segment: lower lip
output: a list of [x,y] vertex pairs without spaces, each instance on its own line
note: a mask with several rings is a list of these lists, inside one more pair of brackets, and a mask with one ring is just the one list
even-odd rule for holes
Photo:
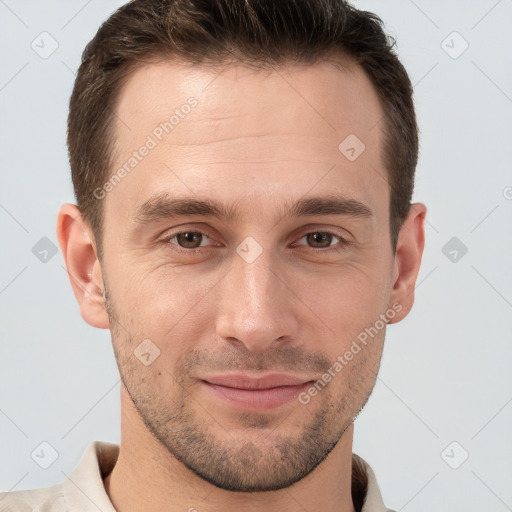
[[274,408],[284,404],[296,398],[299,394],[310,386],[310,382],[299,385],[292,385],[284,386],[268,389],[261,389],[255,390],[241,389],[223,386],[203,381],[206,387],[216,394],[219,398],[232,405],[246,409],[263,410]]

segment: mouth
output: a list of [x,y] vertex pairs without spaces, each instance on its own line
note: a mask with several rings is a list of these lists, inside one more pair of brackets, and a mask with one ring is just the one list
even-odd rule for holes
[[289,402],[295,398],[315,381],[294,376],[281,374],[274,374],[256,378],[251,377],[245,374],[231,374],[210,377],[201,380],[205,388],[215,397],[232,406],[247,410],[263,410],[272,409]]

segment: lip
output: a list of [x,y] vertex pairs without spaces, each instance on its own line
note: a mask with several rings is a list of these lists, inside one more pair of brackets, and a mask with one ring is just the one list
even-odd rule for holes
[[306,382],[310,382],[310,380],[301,378],[295,376],[284,374],[270,374],[256,377],[252,377],[247,374],[228,374],[224,375],[214,376],[202,378],[209,383],[232,388],[251,390],[257,390],[274,388],[284,386],[293,386],[303,384]]
[[229,374],[225,375],[213,376],[201,379],[205,387],[217,397],[231,405],[242,409],[263,410],[274,408],[284,404],[295,398],[314,381],[294,376],[282,374],[273,374],[256,377],[252,377],[246,374]]

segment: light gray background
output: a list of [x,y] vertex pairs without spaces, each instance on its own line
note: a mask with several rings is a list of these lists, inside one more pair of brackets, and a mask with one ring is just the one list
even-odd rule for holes
[[[359,0],[355,5],[380,15],[397,41],[399,54],[415,85],[415,98],[421,133],[421,152],[414,200],[426,203],[428,209],[425,253],[418,281],[415,308],[403,322],[389,327],[380,375],[370,401],[356,421],[354,449],[374,467],[387,506],[409,512],[430,510],[501,511],[512,510],[512,278],[511,266],[512,244],[512,0],[447,1],[405,0]],[[1,238],[0,305],[0,490],[44,487],[62,480],[74,467],[88,443],[96,439],[119,442],[119,379],[108,332],[94,329],[82,321],[59,253],[42,263],[32,252],[33,246],[44,236],[56,243],[56,213],[61,202],[74,201],[65,144],[66,117],[69,97],[83,48],[109,14],[124,2],[120,0],[66,0],[56,1],[0,0],[0,147],[1,169],[0,208]],[[41,468],[30,456],[43,440],[51,444],[60,456],[47,470]],[[31,48],[32,41],[42,47],[43,30],[58,42],[58,49],[45,60]],[[469,251],[453,263],[442,249],[455,236]]]

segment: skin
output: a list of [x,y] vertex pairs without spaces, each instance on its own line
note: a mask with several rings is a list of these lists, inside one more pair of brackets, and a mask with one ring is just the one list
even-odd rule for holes
[[[308,67],[284,66],[268,71],[253,71],[237,63],[215,70],[170,61],[148,64],[134,73],[120,93],[115,170],[122,165],[154,129],[192,96],[198,104],[104,199],[103,259],[99,262],[92,232],[75,205],[65,203],[59,211],[57,231],[82,317],[92,326],[111,329],[113,346],[122,379],[121,394],[122,425],[119,460],[104,485],[118,511],[246,510],[251,511],[355,511],[351,495],[353,421],[372,393],[382,354],[385,326],[306,405],[295,399],[278,407],[262,411],[242,411],[218,399],[203,384],[201,378],[235,369],[255,376],[275,370],[316,382],[361,333],[392,308],[395,314],[388,324],[402,320],[411,311],[424,245],[425,205],[415,202],[401,230],[396,255],[392,253],[389,229],[389,188],[382,160],[383,111],[370,81],[359,67],[346,61],[343,70],[325,61]],[[164,217],[146,224],[135,220],[137,209],[156,193],[210,200],[238,208],[239,216],[230,220],[207,216]],[[364,203],[373,211],[370,219],[337,214],[291,217],[282,214],[283,204],[307,197],[321,197],[338,193]],[[352,132],[365,144],[365,151],[354,161],[349,161],[337,147]],[[133,352],[147,338],[161,351],[159,357],[146,367]],[[247,236],[256,240],[263,252],[250,264],[235,251]],[[192,245],[181,237],[161,242],[168,234],[203,231]],[[334,233],[319,242],[311,233]]]

